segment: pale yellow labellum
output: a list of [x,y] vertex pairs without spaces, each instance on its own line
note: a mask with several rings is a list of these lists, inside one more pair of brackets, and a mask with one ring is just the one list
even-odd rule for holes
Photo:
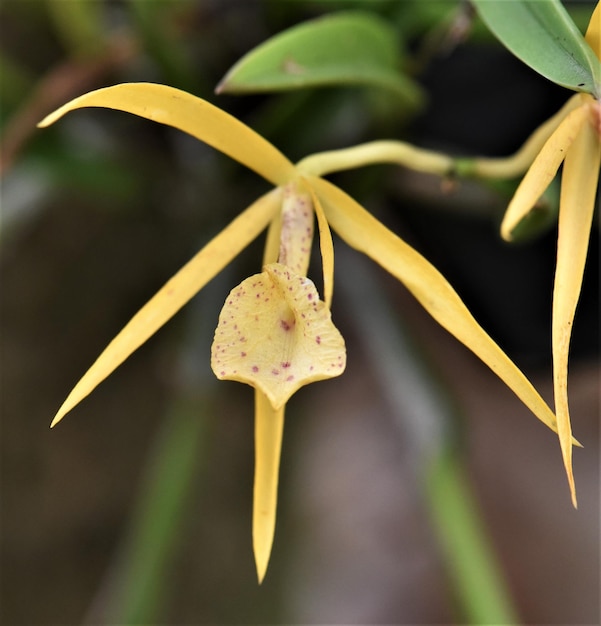
[[309,383],[337,376],[343,372],[346,364],[345,341],[332,323],[329,309],[319,298],[315,285],[308,278],[296,274],[282,264],[269,264],[264,271],[245,280],[229,294],[220,316],[211,352],[211,364],[214,372],[219,379],[240,381],[261,390],[269,399],[275,409],[281,408],[300,387]]

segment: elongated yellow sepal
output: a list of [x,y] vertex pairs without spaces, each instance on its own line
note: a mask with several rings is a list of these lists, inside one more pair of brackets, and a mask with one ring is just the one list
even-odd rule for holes
[[[521,182],[506,211],[501,227],[501,234],[504,239],[511,240],[512,232],[517,225],[530,211],[554,178],[570,147],[570,146],[590,114],[587,106],[580,106],[568,114],[544,145]],[[591,97],[586,94],[579,94],[573,97],[579,99],[583,105]]]
[[291,162],[266,140],[240,121],[206,101],[183,91],[164,85],[149,83],[127,83],[92,91],[73,100],[56,110],[39,123],[40,127],[48,126],[71,110],[88,107],[103,107],[128,112],[181,130],[210,145],[256,172],[275,185],[282,185],[294,176],[295,170]]
[[[587,122],[570,147],[563,166],[558,231],[557,259],[553,299],[552,343],[553,349],[555,410],[557,415],[559,439],[575,507],[576,499],[572,467],[571,425],[568,407],[567,382],[568,376],[568,357],[573,321],[581,289],[595,204],[595,199],[601,162],[601,144],[599,136],[592,124]],[[591,108],[599,105],[591,101]]]
[[263,196],[244,211],[169,280],[145,306],[141,309],[112,341],[73,389],[59,410],[52,423],[52,427],[86,396],[165,323],[185,304],[250,243],[267,225],[281,205],[281,191],[276,189]]
[[585,39],[598,58],[601,59],[601,2],[597,2],[596,6],[591,17],[585,36]]
[[554,414],[525,376],[480,326],[448,282],[425,258],[385,227],[343,191],[323,179],[309,178],[310,183],[321,200],[330,225],[348,244],[370,257],[403,283],[437,322],[471,350],[500,378],[545,425],[557,433],[557,422]]
[[211,352],[211,367],[218,378],[246,383],[262,391],[275,408],[282,407],[299,388],[309,383],[342,375],[346,364],[346,353],[344,340],[332,322],[329,308],[320,300],[315,286],[308,278],[295,274],[283,264],[265,265],[265,271],[247,278],[229,294],[220,315]]
[[317,217],[320,241],[320,250],[322,259],[323,275],[324,302],[328,308],[331,308],[333,294],[334,272],[334,251],[332,238],[328,222],[318,197],[310,187],[315,212]]
[[275,410],[268,398],[260,390],[255,390],[255,463],[252,524],[253,547],[259,584],[263,581],[268,565],[272,547],[276,522],[279,469],[284,422],[284,407]]

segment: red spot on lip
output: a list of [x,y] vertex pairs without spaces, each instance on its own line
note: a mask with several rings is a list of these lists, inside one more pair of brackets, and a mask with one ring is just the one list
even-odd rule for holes
[[281,365],[283,368],[289,368],[291,364],[291,363],[287,361],[288,362],[282,362]]
[[317,344],[321,344],[321,338],[320,336],[316,336],[316,342]]
[[287,382],[289,382],[293,380],[294,380],[294,376],[293,375],[289,375],[286,379]]
[[242,357],[246,357],[247,355],[247,353],[245,352],[241,352],[240,355]]
[[272,369],[271,373],[274,375],[279,375],[279,370],[278,370],[274,368],[275,369]]
[[294,325],[294,320],[293,322],[289,322],[286,320],[282,320],[284,319],[280,320],[280,327],[285,331],[290,331],[293,325]]
[[257,373],[259,371],[259,367],[255,365],[252,367],[252,371],[255,373]]

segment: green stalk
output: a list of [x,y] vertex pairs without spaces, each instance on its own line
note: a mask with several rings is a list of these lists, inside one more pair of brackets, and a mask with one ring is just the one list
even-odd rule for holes
[[451,445],[457,438],[454,406],[446,392],[436,380],[402,324],[397,313],[390,310],[368,265],[359,261],[357,255],[341,250],[337,257],[344,266],[337,283],[361,331],[358,336],[367,338],[363,346],[371,369],[381,384],[383,396],[392,408],[403,437],[409,440],[408,448],[414,451],[414,464],[418,479],[424,480],[433,529],[439,541],[452,588],[460,613],[460,622],[468,624],[517,624],[516,614],[478,508],[477,502],[465,474],[464,463]]
[[211,321],[216,319],[216,310],[219,300],[213,296],[221,284],[219,279],[206,288],[204,298],[191,302],[178,365],[179,388],[159,430],[154,448],[150,452],[147,466],[125,539],[86,618],[86,623],[127,624],[151,624],[159,622],[162,611],[173,591],[169,584],[172,559],[180,547],[178,543],[189,502],[199,496],[198,482],[204,474],[203,467],[209,447],[212,406],[217,383],[205,359],[212,338]]
[[107,612],[108,623],[123,624],[155,623],[170,591],[168,583],[171,557],[175,551],[193,479],[198,473],[198,459],[205,456],[208,407],[190,398],[178,398],[163,425],[132,522],[128,540],[122,556],[120,572],[117,576],[118,592]]
[[462,462],[456,452],[449,446],[431,461],[426,477],[426,492],[430,508],[432,522],[438,537],[457,596],[461,598],[462,608],[468,624],[501,624],[505,626],[519,623],[516,616],[482,520],[478,506]]

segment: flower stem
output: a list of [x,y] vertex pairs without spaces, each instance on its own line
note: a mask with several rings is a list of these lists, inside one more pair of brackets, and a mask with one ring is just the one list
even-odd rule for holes
[[519,177],[526,171],[544,144],[568,113],[579,106],[580,100],[577,94],[565,103],[562,109],[535,130],[516,153],[507,157],[497,158],[475,157],[455,157],[430,150],[423,149],[402,141],[390,140],[374,141],[348,148],[313,154],[301,160],[296,167],[304,173],[321,176],[331,173],[377,164],[396,164],[413,170],[441,176],[459,176],[486,179],[507,179]]
[[207,421],[203,413],[208,413],[205,400],[180,396],[166,417],[149,460],[148,468],[127,536],[102,588],[88,614],[86,622],[124,624],[155,623],[171,589],[165,582],[172,556],[175,551],[193,477],[197,474],[198,460],[205,456]]
[[460,458],[451,446],[447,446],[431,463],[426,475],[426,491],[430,507],[431,519],[445,557],[449,574],[452,578],[457,596],[461,598],[462,608],[468,624],[517,624],[518,622],[488,537],[473,493]]
[[360,262],[357,257],[342,250],[339,258],[346,271],[340,273],[338,285],[362,332],[357,334],[362,337],[368,328],[369,339],[363,346],[371,369],[381,384],[383,395],[393,410],[398,426],[414,455],[413,462],[418,478],[424,479],[432,524],[446,560],[447,571],[465,623],[478,624],[516,624],[515,613],[492,547],[486,533],[474,495],[466,478],[462,461],[453,448],[455,419],[452,401],[433,375],[399,319],[398,311],[392,312],[377,286],[377,278],[366,264]]

